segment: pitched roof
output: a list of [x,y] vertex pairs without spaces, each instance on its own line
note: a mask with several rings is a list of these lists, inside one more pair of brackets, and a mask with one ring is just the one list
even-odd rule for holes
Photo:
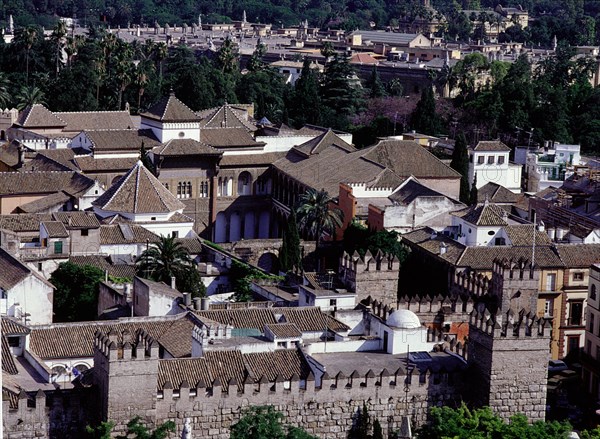
[[263,376],[272,382],[279,377],[289,381],[294,374],[300,379],[306,379],[310,372],[310,367],[299,349],[280,349],[270,352],[252,353],[244,354],[244,360],[248,367],[248,375],[256,381],[260,380]]
[[274,152],[255,154],[228,154],[223,156],[219,163],[219,167],[232,166],[230,167],[239,166],[243,167],[252,166],[267,166],[282,158],[286,155],[286,152],[278,151],[279,152]]
[[151,129],[125,129],[121,130],[110,129],[106,130],[85,131],[85,134],[90,141],[94,151],[134,150],[139,151],[143,142],[146,149],[152,148],[161,143],[158,140],[154,135]]
[[379,62],[378,60],[371,55],[367,53],[357,53],[353,54],[349,61],[349,63],[354,64],[378,64]]
[[302,337],[302,332],[297,328],[295,324],[287,323],[280,323],[276,324],[269,324],[264,326],[272,332],[275,337],[280,338],[298,338]]
[[69,236],[69,234],[65,228],[62,222],[56,221],[49,221],[41,223],[46,230],[49,238],[64,238]]
[[391,200],[396,203],[407,205],[413,202],[415,199],[425,197],[446,198],[446,196],[423,185],[414,179],[410,179],[397,190],[388,197]]
[[85,173],[116,171],[118,172],[131,169],[132,165],[133,167],[139,158],[136,157],[103,158],[88,156],[76,157],[74,161],[80,170]]
[[164,97],[151,107],[145,112],[140,114],[141,117],[156,120],[163,122],[199,122],[200,118],[188,107],[185,104],[175,97],[175,95],[172,91],[169,95]]
[[510,148],[501,141],[479,141],[473,149],[475,151],[490,151],[501,152],[510,151]]
[[7,215],[0,215],[0,229],[10,230],[14,232],[39,232],[40,223],[43,221],[51,221],[53,218],[51,214],[9,214]]
[[134,278],[136,268],[134,265],[124,264],[114,264],[109,256],[91,255],[86,256],[70,256],[68,261],[78,266],[89,265],[99,268],[104,271],[108,271],[109,276],[132,279]]
[[248,131],[254,131],[258,128],[248,120],[247,112],[233,107],[227,103],[221,106],[221,107],[205,110],[197,114],[202,118],[201,127],[203,129],[239,128],[243,128]]
[[58,128],[63,128],[68,124],[63,120],[54,114],[43,105],[41,104],[35,104],[25,108],[20,114],[15,124],[25,128],[47,128],[51,127]]
[[[189,356],[191,352],[192,331],[194,326],[193,319],[189,319],[187,313],[171,317],[153,318],[131,318],[124,321],[103,321],[68,323],[34,326],[31,329],[29,349],[43,359],[49,359],[87,357],[93,356],[95,334],[96,330],[106,333],[114,331],[121,336],[126,329],[133,337],[140,328],[144,330],[172,354],[174,349],[177,353]],[[178,338],[178,346],[173,346],[172,340]],[[163,338],[167,342],[163,345]]]
[[14,375],[18,374],[18,370],[15,363],[14,358],[7,340],[6,334],[2,333],[1,340],[2,345],[1,348],[1,364],[2,372],[10,375]]
[[335,145],[349,152],[357,151],[356,149],[345,141],[329,128],[327,131],[304,143],[294,147],[295,150],[308,156],[314,154],[318,154],[324,149],[332,145]]
[[551,245],[552,242],[546,232],[538,230],[536,226],[532,224],[520,224],[516,225],[509,225],[504,227],[504,230],[510,241],[512,246],[533,246],[533,239],[534,227],[535,229],[535,240],[536,246],[545,245]]
[[66,122],[67,126],[63,131],[78,132],[86,130],[123,129],[135,129],[135,124],[128,111],[124,110],[122,111],[102,111],[80,112],[54,112],[54,115]]
[[177,290],[172,288],[168,285],[163,282],[157,282],[136,276],[135,279],[148,287],[148,288],[156,293],[177,298],[182,297],[182,293]]
[[457,216],[474,225],[481,226],[504,226],[508,225],[507,219],[508,213],[500,207],[491,203],[485,202],[483,205],[471,206],[456,212],[452,212],[451,215]]
[[256,329],[262,331],[266,324],[275,324],[277,321],[272,310],[264,308],[250,308],[246,309],[213,310],[201,311],[195,311],[199,318],[205,317],[209,319],[225,325],[231,325],[235,328],[252,329]]
[[197,141],[193,139],[174,139],[157,146],[152,151],[154,154],[162,156],[178,156],[201,155],[214,155],[218,156],[223,154],[222,152],[205,143]]
[[298,308],[281,308],[281,314],[285,322],[294,324],[301,332],[316,332],[325,331],[325,329],[344,332],[350,329],[347,325],[332,317],[327,314],[323,313],[319,307],[302,307]]
[[73,196],[85,191],[94,185],[94,180],[76,172],[72,171],[58,171],[36,172],[0,172],[0,195],[35,194],[45,194],[62,191]]
[[60,191],[43,197],[30,202],[19,206],[17,209],[19,212],[30,213],[38,213],[45,212],[53,208],[65,205],[71,198],[69,195],[62,191]]
[[93,212],[85,211],[70,211],[68,212],[57,212],[53,213],[53,217],[58,221],[62,222],[68,229],[79,229],[100,228],[100,223],[97,217]]
[[263,145],[262,141],[257,143],[250,133],[244,128],[222,128],[220,129],[207,129],[201,130],[200,137],[201,141],[215,148],[242,147],[258,147]]
[[25,335],[30,333],[30,328],[18,322],[14,319],[6,316],[1,316],[1,330],[2,334],[7,336],[18,335]]
[[[404,234],[402,234],[402,242],[406,242],[411,243],[447,262],[454,265],[458,262],[466,247],[463,245],[441,234],[437,234],[434,230],[428,227],[424,227]],[[442,255],[440,252],[440,246],[444,245],[446,250]]]
[[516,194],[502,186],[496,183],[490,182],[478,189],[478,203],[483,203],[486,199],[493,203],[500,204],[512,204],[516,203],[519,196],[520,195]]
[[113,225],[100,225],[100,245],[114,245],[138,243],[144,243],[148,242],[153,243],[160,241],[158,235],[139,225],[133,224],[117,224]]
[[69,148],[61,148],[63,149],[44,150],[37,152],[36,156],[19,169],[20,172],[27,171],[74,171],[79,170],[73,161],[74,157],[74,151]]
[[557,244],[556,248],[561,259],[564,263],[566,267],[575,267],[588,268],[593,264],[600,263],[600,244]]
[[[494,259],[521,260],[531,261],[533,256],[532,246],[515,247],[507,246],[474,246],[472,247],[466,247],[461,257],[457,263],[457,266],[468,267],[479,270],[492,270]],[[552,268],[563,267],[564,263],[560,258],[555,249],[551,246],[536,246],[534,264],[542,268]]]
[[31,274],[31,270],[28,268],[16,258],[0,247],[0,289],[7,291],[11,289],[26,278]]
[[108,211],[139,214],[142,213],[171,213],[185,208],[184,204],[159,182],[157,178],[145,167],[139,160],[133,168],[101,196],[93,202],[93,205],[103,210]]

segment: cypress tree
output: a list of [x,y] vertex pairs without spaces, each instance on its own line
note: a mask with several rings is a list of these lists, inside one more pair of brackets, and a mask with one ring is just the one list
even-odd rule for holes
[[451,162],[450,167],[461,174],[460,189],[460,193],[459,198],[462,203],[469,204],[470,200],[471,200],[469,190],[468,172],[469,168],[469,161],[466,138],[465,139],[464,133],[459,133],[456,139]]
[[442,128],[440,118],[436,112],[436,108],[434,94],[432,86],[428,86],[423,89],[421,94],[421,98],[418,103],[415,110],[412,115],[412,121],[413,129],[421,133],[431,135],[438,135]]
[[280,263],[281,271],[285,272],[294,271],[292,270],[301,271],[301,258],[300,239],[298,231],[295,212],[292,210],[287,223],[287,228],[283,235],[282,246],[280,250]]
[[469,198],[469,205],[476,205],[478,202],[478,198],[477,179],[477,175],[475,172],[474,176],[473,183],[472,182]]
[[378,419],[375,419],[373,423],[373,432],[372,439],[384,439],[382,428],[380,423]]
[[369,91],[369,98],[377,98],[385,96],[387,93],[384,85],[380,78],[376,65],[374,65],[372,70],[371,75],[366,84]]

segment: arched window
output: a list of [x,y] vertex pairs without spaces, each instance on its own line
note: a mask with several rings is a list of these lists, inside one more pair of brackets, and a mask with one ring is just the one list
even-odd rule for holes
[[248,171],[244,171],[239,175],[238,180],[238,196],[251,195],[253,191],[251,190],[252,184],[252,176]]

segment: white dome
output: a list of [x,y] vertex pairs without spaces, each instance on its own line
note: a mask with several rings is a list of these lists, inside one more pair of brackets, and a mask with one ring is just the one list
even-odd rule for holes
[[416,314],[409,310],[403,309],[399,309],[390,314],[390,315],[386,321],[386,324],[391,327],[399,328],[404,329],[414,329],[422,327],[420,321]]

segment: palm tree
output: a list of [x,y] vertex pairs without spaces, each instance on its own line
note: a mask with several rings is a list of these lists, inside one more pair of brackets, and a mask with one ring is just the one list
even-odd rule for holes
[[152,279],[170,284],[171,277],[182,278],[192,270],[195,270],[188,252],[174,237],[165,236],[161,236],[158,242],[152,244],[138,258],[136,270],[139,276]]
[[140,112],[142,95],[143,97],[146,85],[149,81],[149,77],[153,72],[155,67],[151,60],[144,58],[139,63],[136,67],[136,83],[138,87],[138,98],[137,109],[138,113]]
[[62,49],[65,43],[65,38],[67,34],[67,27],[65,21],[59,19],[56,25],[52,32],[51,39],[56,46],[55,60],[56,64],[56,76],[57,78],[60,68],[61,58]]
[[154,55],[157,61],[159,68],[159,89],[162,85],[163,73],[163,61],[167,58],[168,54],[168,47],[164,42],[160,42],[154,45],[155,52],[154,50]]
[[11,86],[10,82],[4,72],[0,72],[0,108],[6,108],[11,99],[11,94],[10,92]]
[[42,90],[36,86],[22,86],[19,90],[16,96],[16,106],[18,110],[22,110],[31,105],[38,104],[46,105],[45,98],[44,94]]
[[343,213],[338,207],[332,207],[333,200],[324,189],[318,191],[313,189],[309,189],[300,197],[299,206],[296,211],[299,226],[306,233],[316,239],[317,247],[325,234],[334,235],[336,228],[341,227],[343,222]]
[[119,87],[118,102],[118,111],[122,110],[122,98],[123,94],[127,87],[131,83],[132,77],[132,71],[133,63],[128,59],[124,58],[118,60],[115,69],[115,78],[117,79]]
[[29,75],[29,59],[30,51],[37,38],[37,29],[31,26],[21,30],[15,37],[15,45],[20,47],[25,50],[26,54],[26,82],[28,85]]

